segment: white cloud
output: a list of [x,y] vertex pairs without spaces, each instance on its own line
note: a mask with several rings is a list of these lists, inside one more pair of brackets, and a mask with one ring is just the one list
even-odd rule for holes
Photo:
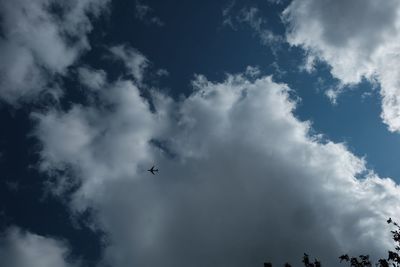
[[[344,84],[349,85],[358,84],[364,77],[372,82],[378,81],[381,85],[382,105],[381,117],[388,126],[390,131],[400,131],[400,74],[398,66],[400,59],[400,2],[395,0],[380,2],[371,0],[365,1],[361,0],[345,1],[327,0],[323,1],[311,0],[301,1],[295,0],[284,10],[283,17],[288,26],[287,40],[290,44],[303,47],[311,60],[320,59],[328,63],[332,68],[331,73]],[[312,65],[308,60],[308,66]]]
[[125,45],[118,45],[110,48],[110,51],[115,58],[122,61],[129,72],[136,81],[137,83],[141,84],[143,80],[144,76],[144,72],[148,65],[148,60],[145,56],[135,49],[132,48]]
[[[72,196],[71,208],[75,211],[94,208],[96,225],[107,233],[110,243],[105,251],[103,262],[116,266],[261,266],[263,261],[270,260],[279,265],[287,260],[298,264],[304,251],[322,260],[325,266],[336,266],[341,253],[369,253],[373,256],[386,256],[386,250],[392,245],[385,219],[390,216],[396,219],[400,211],[400,188],[390,179],[383,179],[366,169],[364,160],[352,155],[344,145],[322,140],[315,136],[310,136],[310,123],[297,120],[292,113],[296,103],[289,99],[289,88],[284,84],[274,83],[270,77],[248,78],[244,75],[230,75],[224,82],[211,82],[202,76],[197,76],[193,82],[194,91],[189,97],[175,101],[154,91],[152,95],[153,111],[147,101],[140,96],[138,88],[131,81],[120,81],[108,85],[107,89],[95,92],[99,97],[99,102],[87,107],[76,105],[66,112],[55,110],[35,115],[37,122],[36,135],[42,143],[42,170],[57,176],[58,171],[68,170],[81,186]],[[154,164],[161,170],[157,176],[150,175],[145,169]],[[64,176],[57,177],[62,185],[69,182]]]
[[0,238],[0,257],[1,261],[0,265],[4,267],[74,267],[78,266],[76,263],[70,262],[66,259],[69,252],[67,247],[63,242],[53,239],[22,231],[17,228],[9,228]]
[[[0,0],[0,10],[2,37],[0,37],[0,84],[0,98],[11,104],[17,104],[22,101],[31,101],[40,93],[48,89],[53,77],[57,75],[64,75],[69,67],[81,53],[89,48],[88,41],[86,35],[91,29],[91,24],[87,15],[89,13],[95,16],[99,15],[100,11],[106,4],[108,0],[95,1],[91,0],[77,1],[65,1],[41,0],[36,1],[22,0],[11,1]],[[50,10],[55,7],[60,10],[59,14]]]
[[84,85],[90,89],[98,90],[100,89],[106,85],[106,78],[107,80],[106,74],[104,70],[96,70],[92,69],[89,67],[79,67],[78,69],[78,73],[79,81]]
[[[42,168],[65,168],[64,163],[80,165],[78,172],[86,179],[81,189],[89,191],[83,194],[90,196],[96,192],[100,193],[104,182],[109,179],[117,179],[130,176],[138,171],[138,167],[144,159],[150,160],[151,156],[147,149],[148,136],[159,128],[162,123],[155,122],[155,115],[151,114],[147,103],[143,101],[136,86],[128,81],[120,81],[108,88],[104,88],[100,93],[97,105],[98,107],[83,107],[77,104],[67,113],[60,112],[55,110],[46,114],[37,114],[33,116],[41,122],[37,133],[40,138],[46,138],[45,144],[46,148],[42,155],[46,160]],[[102,166],[98,166],[100,161]]]

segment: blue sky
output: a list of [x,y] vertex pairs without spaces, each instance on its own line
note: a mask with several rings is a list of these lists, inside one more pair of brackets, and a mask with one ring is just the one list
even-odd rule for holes
[[[261,266],[265,260],[280,264],[287,260],[295,263],[306,252],[333,266],[339,253],[369,253],[374,257],[381,256],[391,244],[384,218],[397,216],[399,210],[400,104],[398,88],[400,77],[397,69],[400,34],[400,5],[393,0],[379,6],[373,1],[297,1],[137,1],[87,0],[76,2],[46,0],[9,2],[0,0],[1,33],[0,38],[0,118],[4,126],[0,134],[0,168],[1,174],[0,203],[0,257],[5,259],[0,267],[47,266],[75,267],[82,266],[212,266]],[[155,177],[145,171],[155,164],[160,170]]]

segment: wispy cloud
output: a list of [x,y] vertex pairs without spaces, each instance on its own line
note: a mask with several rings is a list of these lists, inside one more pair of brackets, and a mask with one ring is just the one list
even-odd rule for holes
[[222,10],[222,14],[223,20],[222,25],[224,26],[228,26],[234,29],[235,29],[234,20],[235,20],[232,16],[232,12],[233,8],[235,5],[235,1],[230,1]]
[[283,41],[282,36],[276,34],[268,28],[268,25],[266,21],[260,14],[260,10],[256,7],[242,7],[237,10],[235,9],[236,3],[235,1],[231,1],[227,6],[222,9],[222,14],[223,20],[222,25],[227,26],[233,29],[233,30],[237,30],[237,25],[243,24],[248,25],[257,36],[260,40],[262,44],[270,46],[279,43]]
[[125,45],[118,45],[112,47],[109,49],[113,57],[117,60],[122,61],[129,74],[137,81],[135,82],[141,83],[144,77],[145,70],[148,66],[148,61],[146,57],[141,53],[135,49],[129,47]]
[[89,67],[85,66],[82,66],[77,69],[78,77],[80,83],[90,89],[98,90],[102,88],[106,83],[106,79],[107,79],[105,71],[101,70],[95,70]]
[[150,6],[139,0],[136,0],[135,9],[135,17],[140,20],[144,22],[149,24],[153,24],[161,27],[165,25],[165,23],[158,17],[154,15],[153,16],[154,11]]

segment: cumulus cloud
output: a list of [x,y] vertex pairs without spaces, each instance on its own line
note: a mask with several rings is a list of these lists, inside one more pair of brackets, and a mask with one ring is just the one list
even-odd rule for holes
[[65,1],[41,0],[36,1],[22,0],[11,1],[1,0],[0,5],[1,28],[2,34],[0,38],[0,55],[1,59],[0,66],[0,97],[3,101],[13,104],[23,101],[29,101],[35,98],[40,93],[53,86],[49,85],[56,75],[64,75],[69,67],[81,53],[90,47],[86,35],[92,28],[88,15],[98,16],[108,0],[95,1],[91,0],[77,1]]
[[[35,115],[37,126],[35,133],[42,145],[41,156],[41,169],[58,179],[61,188],[70,182],[68,177],[74,177],[78,186],[71,197],[71,210],[78,212],[89,208],[95,210],[94,222],[107,233],[109,244],[103,256],[103,263],[115,266],[258,266],[268,259],[278,265],[288,260],[297,264],[304,251],[322,260],[326,266],[337,266],[337,257],[342,253],[370,253],[373,257],[386,256],[386,250],[392,245],[385,219],[390,216],[394,218],[399,214],[400,189],[391,179],[381,178],[366,168],[364,160],[353,155],[344,145],[310,135],[310,123],[299,121],[293,114],[296,104],[289,96],[288,85],[273,82],[271,78],[246,74],[228,75],[224,81],[213,82],[200,75],[193,80],[193,94],[176,101],[156,91],[152,92],[151,103],[141,97],[137,86],[133,81],[121,80],[108,84],[107,88],[96,92],[100,102],[89,106],[74,105],[69,111],[52,110]],[[149,175],[146,169],[154,164],[161,170],[157,176]]]
[[322,1],[312,0],[300,1],[294,0],[283,13],[283,17],[288,26],[287,39],[290,44],[303,47],[307,51],[308,57],[308,68],[312,70],[312,62],[317,59],[327,62],[332,67],[331,71],[332,75],[340,80],[343,85],[353,85],[358,83],[364,78],[372,82],[378,81],[381,85],[382,105],[381,117],[391,131],[400,131],[400,73],[397,65],[400,61],[400,1],[391,0],[380,3],[372,0],[368,1],[357,0],[351,1],[344,1],[326,0]]
[[67,246],[62,242],[54,239],[41,236],[20,230],[19,228],[9,228],[0,238],[0,257],[1,261],[0,265],[4,267],[76,267],[79,265],[68,260],[67,259],[69,252]]

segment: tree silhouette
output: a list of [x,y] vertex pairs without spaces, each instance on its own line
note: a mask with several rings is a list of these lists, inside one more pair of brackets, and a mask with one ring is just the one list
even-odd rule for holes
[[[396,244],[395,251],[388,251],[388,259],[379,259],[377,263],[375,263],[375,267],[387,267],[391,266],[396,267],[400,267],[400,255],[398,254],[400,251],[400,226],[390,218],[386,221],[388,224],[392,224],[397,228],[391,231],[392,237]],[[341,262],[345,262],[351,266],[349,267],[372,267],[372,264],[369,258],[369,255],[361,255],[354,257],[349,257],[347,253],[338,257]],[[302,261],[305,267],[321,267],[321,262],[314,258],[314,262],[311,262],[308,254],[304,253],[303,259]],[[264,267],[272,267],[272,264],[268,262],[264,263]],[[285,263],[284,266],[287,267],[291,267],[290,263]]]

